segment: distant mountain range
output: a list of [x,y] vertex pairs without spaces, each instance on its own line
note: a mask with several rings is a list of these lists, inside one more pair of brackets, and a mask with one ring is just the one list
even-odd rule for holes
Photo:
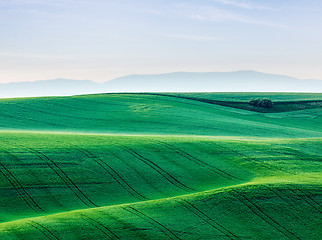
[[62,96],[97,93],[118,92],[318,92],[322,92],[322,80],[318,80],[308,79],[304,80],[282,75],[270,74],[253,71],[238,71],[234,72],[209,72],[203,73],[181,72],[162,74],[140,75],[130,75],[118,78],[102,83],[98,83],[87,80],[75,80],[65,79],[43,80],[31,82],[0,83],[0,98],[22,97],[45,96]]

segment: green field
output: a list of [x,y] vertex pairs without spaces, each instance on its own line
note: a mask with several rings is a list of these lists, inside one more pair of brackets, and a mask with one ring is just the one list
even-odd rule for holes
[[[321,239],[322,185],[322,94],[246,93],[164,93],[160,94],[104,94],[63,97],[0,99],[0,239],[205,239]],[[268,112],[263,112],[259,109],[245,109],[249,98],[267,97],[273,100],[275,106]]]

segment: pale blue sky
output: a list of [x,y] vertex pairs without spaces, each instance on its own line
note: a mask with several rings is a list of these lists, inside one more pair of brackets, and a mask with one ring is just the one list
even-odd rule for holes
[[311,78],[322,79],[322,1],[318,0],[168,0],[0,0],[0,82],[27,81],[58,78],[87,79],[100,82],[128,74],[160,73],[179,71],[221,71],[252,70],[289,75],[300,78]]

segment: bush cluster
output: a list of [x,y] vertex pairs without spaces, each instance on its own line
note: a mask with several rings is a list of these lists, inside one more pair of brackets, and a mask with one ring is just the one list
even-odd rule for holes
[[254,99],[253,98],[249,101],[249,105],[257,107],[268,108],[274,107],[273,106],[273,104],[271,100],[267,98],[262,99],[258,98]]

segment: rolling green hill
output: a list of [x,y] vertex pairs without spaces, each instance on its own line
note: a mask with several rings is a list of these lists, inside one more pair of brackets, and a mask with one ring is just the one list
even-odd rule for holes
[[[214,136],[237,136],[276,137],[322,137],[322,107],[287,112],[266,114],[187,99],[161,95],[135,94],[101,94],[69,97],[24,98],[20,99],[6,99],[0,100],[0,129],[7,130],[14,129],[49,131],[59,131],[101,133],[124,134],[203,135]],[[301,94],[298,98],[302,100],[306,97],[311,100],[318,95]],[[290,95],[292,100],[296,99],[294,95]],[[321,93],[318,100],[322,99]],[[238,95],[232,93],[232,97]]]
[[[199,98],[219,101],[242,102],[252,97],[250,93],[233,93],[230,99],[228,93],[200,94],[167,95],[161,94],[108,94],[61,97],[6,99],[0,101],[0,239],[203,239],[320,239],[321,234],[322,190],[321,178],[322,156],[322,110],[320,106],[273,113],[261,113],[192,99]],[[322,94],[276,94],[269,95],[272,100],[290,104],[301,101],[322,101]]]

